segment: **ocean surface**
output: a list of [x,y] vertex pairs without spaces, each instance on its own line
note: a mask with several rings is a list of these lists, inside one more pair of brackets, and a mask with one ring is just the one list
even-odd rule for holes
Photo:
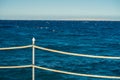
[[[32,21],[32,20],[27,21],[15,20],[0,20],[0,48],[7,47],[13,47],[18,46],[31,45],[32,43],[32,38],[35,37],[36,41],[35,43],[36,45],[48,48],[64,51],[78,53],[93,55],[106,56],[120,56],[120,21],[48,21],[42,21],[36,20]],[[101,59],[82,57],[73,56],[56,53],[35,49],[35,64],[39,66],[55,69],[73,72],[86,74],[114,76],[120,76],[120,60],[106,59]],[[0,51],[0,66],[30,65],[31,64],[32,50],[31,48],[25,48],[27,49],[8,50],[4,51]],[[69,75],[63,74],[37,69],[35,69],[36,80],[116,80],[114,79],[105,79],[86,77]],[[31,77],[32,72],[31,68],[24,68],[20,69],[0,69],[0,80],[31,80],[32,75]]]

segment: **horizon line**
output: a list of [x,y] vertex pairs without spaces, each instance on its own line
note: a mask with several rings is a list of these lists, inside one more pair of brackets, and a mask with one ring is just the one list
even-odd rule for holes
[[24,20],[28,21],[33,20],[39,20],[44,21],[42,20],[51,21],[120,21],[120,19],[0,19],[1,20]]

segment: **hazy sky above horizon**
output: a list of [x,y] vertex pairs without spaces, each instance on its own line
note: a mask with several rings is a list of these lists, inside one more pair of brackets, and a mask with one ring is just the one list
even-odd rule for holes
[[0,0],[0,19],[44,19],[42,20],[48,19],[52,20],[61,19],[107,19],[116,20],[120,20],[120,0]]

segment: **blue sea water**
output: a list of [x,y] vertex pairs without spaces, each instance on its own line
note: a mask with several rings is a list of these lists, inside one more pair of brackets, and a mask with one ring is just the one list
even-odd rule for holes
[[[112,56],[120,56],[120,21],[38,21],[36,20],[32,21],[20,20],[0,20],[0,46],[1,48],[6,47],[12,47],[19,46],[28,45],[32,44],[32,37],[36,37],[36,41],[35,43],[36,45],[45,47],[58,50],[77,53],[87,54],[91,55]],[[73,72],[86,74],[114,76],[120,76],[120,60],[104,59],[100,59],[81,57],[66,55],[55,53],[35,49],[35,55],[36,65],[45,67],[55,69]],[[0,51],[0,66],[24,65],[28,65],[31,64],[32,51],[31,47],[26,49],[10,50],[4,51]],[[36,76],[36,80],[115,80],[113,79],[106,79],[94,78],[78,76],[69,75],[51,72],[38,69],[36,69],[35,72]],[[31,68],[27,68],[23,69],[0,69],[0,80],[31,80],[32,75],[31,77],[32,72]]]

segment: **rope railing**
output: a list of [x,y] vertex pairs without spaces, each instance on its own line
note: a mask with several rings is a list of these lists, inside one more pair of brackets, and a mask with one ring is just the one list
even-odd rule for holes
[[120,59],[120,56],[116,57],[110,56],[102,56],[92,55],[82,54],[67,52],[61,51],[52,49],[46,48],[40,46],[36,46],[35,43],[35,38],[33,38],[32,41],[32,45],[21,46],[15,47],[1,48],[0,49],[1,50],[8,50],[21,49],[28,48],[32,47],[32,64],[31,65],[27,65],[13,66],[0,66],[0,69],[5,69],[9,68],[7,69],[14,68],[32,68],[32,80],[35,80],[35,68],[39,69],[44,70],[55,72],[65,74],[73,75],[87,77],[99,78],[114,79],[120,79],[120,76],[107,76],[95,75],[89,74],[77,73],[65,71],[53,69],[44,67],[38,66],[35,65],[35,48],[38,49],[46,51],[58,53],[67,55],[76,56],[86,57],[90,58],[94,58],[109,59]]
[[70,75],[81,76],[87,77],[98,78],[112,79],[120,79],[120,76],[107,76],[95,75],[87,74],[77,73],[65,71],[53,69],[39,66],[33,65],[26,65],[22,66],[0,66],[0,69],[4,69],[8,68],[6,69],[15,68],[31,68],[33,66],[35,68],[43,70],[50,71],[58,73]]
[[16,49],[20,49],[29,48],[33,46],[31,45],[27,45],[25,46],[12,47],[2,48],[0,48],[0,50],[9,50]]
[[59,70],[52,69],[39,66],[35,66],[35,68],[36,68],[49,71],[55,72],[59,73],[72,75],[79,76],[90,77],[97,78],[101,78],[114,79],[120,79],[120,76],[103,76],[97,75],[85,74],[78,73],[70,72]]
[[63,54],[75,56],[79,56],[93,58],[97,58],[110,59],[120,59],[120,57],[116,57],[108,56],[99,56],[93,55],[81,54],[68,52],[65,52],[57,50],[47,48],[36,46],[34,47],[41,50],[43,50],[53,52]]
[[[38,49],[47,51],[52,52],[63,54],[67,55],[76,56],[86,57],[91,58],[97,58],[110,59],[120,59],[119,55],[118,57],[113,56],[115,57],[111,56],[101,56],[93,55],[81,54],[68,52],[61,51],[47,48],[42,47],[34,45],[34,47]],[[29,48],[33,46],[31,45],[27,45],[25,46],[21,46],[15,47],[1,48],[0,49],[1,50],[6,50],[19,49]]]
[[21,66],[0,66],[0,69],[4,69],[9,68],[7,69],[14,68],[29,68],[33,66],[31,65],[25,65]]

